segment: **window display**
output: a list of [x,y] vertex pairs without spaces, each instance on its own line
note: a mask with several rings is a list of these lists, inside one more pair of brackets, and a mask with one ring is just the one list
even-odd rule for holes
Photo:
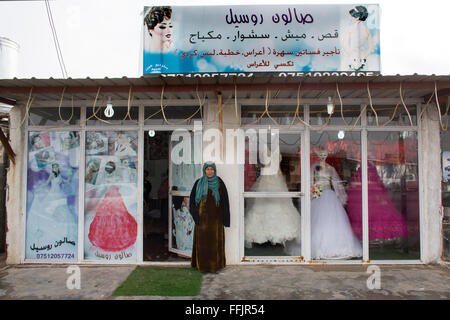
[[[360,164],[360,134],[355,132],[340,132],[328,131],[321,133],[311,132],[311,187],[321,190],[311,201],[311,259],[346,259],[362,257],[362,244],[353,232],[348,210],[344,207],[353,201],[347,194],[345,187],[354,171]],[[361,219],[362,214],[361,210],[353,212]]]
[[[279,151],[272,140],[268,148],[265,143],[261,140],[257,147],[261,149],[258,154],[256,164],[251,163],[250,151],[251,147],[247,144],[245,170],[245,190],[254,194],[245,199],[245,214],[244,219],[246,256],[258,256],[301,255],[301,229],[300,198],[288,194],[291,192],[297,195],[301,188],[300,169],[300,133],[280,133],[279,138]],[[270,161],[263,160],[262,157],[267,157]],[[283,192],[283,196],[278,195]]]
[[[245,238],[247,242],[262,244],[269,241],[273,244],[283,244],[288,240],[294,240],[300,233],[300,216],[290,198],[283,199],[263,198],[255,198],[253,199],[247,199],[247,209],[245,217]],[[267,175],[261,174],[253,185],[251,191],[256,192],[260,191],[271,192],[287,192],[288,190],[285,178],[279,167],[276,175]]]
[[85,259],[90,260],[121,261],[136,261],[137,213],[137,169],[138,165],[137,158],[137,132],[131,131],[123,132],[86,132],[86,166],[85,189]]
[[77,260],[78,236],[78,189],[79,151],[79,137],[78,132],[67,131],[63,132],[29,132],[28,161],[26,238],[25,259],[51,260]]
[[[371,260],[420,259],[419,200],[417,132],[399,131],[397,132],[368,132],[368,191],[369,213],[369,256]],[[360,223],[354,221],[354,229],[359,235]]]
[[442,259],[450,262],[450,174],[449,176],[450,168],[450,131],[441,131],[440,136],[440,141],[442,156],[442,177],[441,194],[441,198],[443,210],[442,233]]

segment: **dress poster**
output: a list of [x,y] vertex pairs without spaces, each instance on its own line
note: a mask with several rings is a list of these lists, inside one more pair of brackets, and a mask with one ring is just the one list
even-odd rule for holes
[[111,262],[136,261],[137,219],[137,132],[86,132],[86,139],[85,208],[84,257],[88,260],[99,260]]
[[72,131],[62,132],[29,132],[28,155],[27,188],[26,240],[25,259],[52,260],[77,260],[78,236],[78,189],[79,183],[78,179],[79,165],[79,133]]

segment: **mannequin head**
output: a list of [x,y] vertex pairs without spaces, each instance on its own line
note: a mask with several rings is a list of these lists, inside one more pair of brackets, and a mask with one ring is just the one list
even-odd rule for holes
[[321,161],[325,161],[325,160],[328,156],[328,152],[324,147],[320,147],[320,148],[315,151],[315,152],[317,156],[320,160]]

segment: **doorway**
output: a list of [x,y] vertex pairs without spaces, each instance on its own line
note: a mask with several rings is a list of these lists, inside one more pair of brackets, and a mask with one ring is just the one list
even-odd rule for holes
[[189,196],[193,184],[200,174],[200,166],[192,163],[185,163],[177,164],[171,157],[171,151],[180,141],[171,141],[173,131],[159,131],[149,130],[144,132],[144,165],[143,198],[143,260],[154,262],[189,262],[192,248],[194,223],[189,211]]

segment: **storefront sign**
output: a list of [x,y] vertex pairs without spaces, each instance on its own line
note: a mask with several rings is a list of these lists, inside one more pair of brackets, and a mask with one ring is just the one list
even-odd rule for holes
[[226,74],[244,75],[271,72],[280,76],[299,75],[350,75],[379,75],[380,67],[379,15],[379,5],[284,5],[282,6],[201,6],[144,7],[143,38],[143,74],[169,74],[174,75],[197,74],[200,78],[206,74],[210,77]]

